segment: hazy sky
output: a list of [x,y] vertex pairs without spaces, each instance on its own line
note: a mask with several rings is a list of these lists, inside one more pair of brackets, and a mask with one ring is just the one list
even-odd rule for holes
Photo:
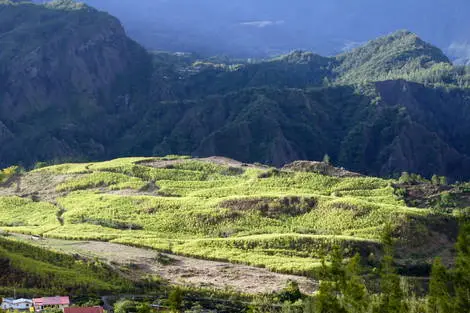
[[407,29],[417,33],[424,39],[446,50],[450,45],[470,41],[470,20],[467,15],[470,10],[470,1],[465,0],[274,0],[92,0],[84,1],[108,12],[120,18],[131,36],[151,49],[200,49],[218,52],[218,50],[237,52],[263,52],[289,50],[298,48],[309,49],[325,54],[335,53],[352,43],[365,41],[401,29]]

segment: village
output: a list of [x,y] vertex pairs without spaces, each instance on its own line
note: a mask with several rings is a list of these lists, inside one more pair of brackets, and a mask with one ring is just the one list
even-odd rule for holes
[[69,296],[56,296],[54,297],[45,297],[29,299],[23,298],[16,299],[14,298],[3,298],[0,306],[0,310],[8,312],[52,312],[75,313],[104,313],[104,308],[100,306],[86,307],[76,307],[72,305]]

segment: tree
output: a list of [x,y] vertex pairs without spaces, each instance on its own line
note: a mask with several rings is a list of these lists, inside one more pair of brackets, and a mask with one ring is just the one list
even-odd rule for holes
[[320,283],[319,289],[315,301],[315,313],[346,313],[345,309],[342,306],[338,298],[337,293],[337,289],[334,282],[328,281],[323,279]]
[[435,185],[439,185],[440,183],[440,178],[435,174],[434,174],[431,179],[432,184]]
[[456,246],[457,254],[454,273],[455,291],[455,304],[457,312],[466,312],[470,306],[470,233],[470,223],[466,221],[461,224],[459,235]]
[[330,164],[331,160],[330,156],[327,154],[325,154],[323,158],[322,162],[326,164]]
[[331,264],[328,268],[325,257],[322,259],[321,280],[318,292],[315,301],[315,313],[346,313],[346,311],[341,304],[338,297],[340,296],[342,287],[345,283],[345,271],[343,263],[343,255],[339,246],[334,246],[330,255],[330,262]]
[[382,241],[384,253],[380,271],[380,282],[381,292],[379,304],[376,309],[376,313],[394,313],[407,312],[406,306],[404,301],[404,295],[400,285],[400,278],[394,266],[394,240],[392,234],[392,226],[387,222],[382,237]]
[[433,263],[429,288],[429,294],[427,306],[428,308],[428,313],[444,313],[451,312],[452,306],[452,302],[450,296],[449,289],[448,285],[449,285],[450,278],[445,267],[442,263],[440,258],[436,258]]
[[402,173],[399,179],[399,183],[402,184],[407,184],[411,182],[411,177],[408,172],[402,172]]
[[447,186],[448,182],[447,183],[447,178],[445,176],[441,176],[439,179],[439,184],[443,186]]
[[369,305],[369,296],[367,288],[361,275],[362,273],[362,269],[360,264],[361,258],[359,254],[356,254],[349,262],[346,268],[346,282],[343,288],[343,301],[345,309],[349,313],[358,313],[367,312]]

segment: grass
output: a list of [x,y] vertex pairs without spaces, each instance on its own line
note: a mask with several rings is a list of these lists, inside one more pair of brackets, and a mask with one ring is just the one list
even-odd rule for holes
[[[304,274],[314,270],[318,265],[322,250],[337,242],[349,251],[358,251],[364,254],[377,252],[380,233],[384,223],[391,222],[399,229],[415,216],[427,217],[431,210],[410,208],[393,194],[392,180],[368,177],[337,178],[308,172],[274,171],[268,168],[236,167],[183,157],[170,156],[163,158],[127,158],[98,163],[57,165],[36,170],[34,174],[70,175],[70,179],[56,186],[57,204],[66,211],[61,215],[64,222],[61,226],[56,219],[57,206],[44,202],[34,202],[16,197],[0,197],[0,225],[7,231],[39,234],[64,239],[88,239],[110,241],[163,250],[196,257],[242,263],[265,267],[275,271]],[[129,188],[135,192],[126,193]]]
[[44,291],[55,292],[72,292],[76,295],[84,292],[89,293],[102,293],[123,291],[132,288],[132,283],[123,278],[114,272],[107,266],[94,261],[79,260],[69,255],[59,253],[47,250],[20,242],[13,239],[9,239],[0,237],[0,262],[2,265],[0,271],[0,286],[13,286],[27,290],[33,288],[40,288]]

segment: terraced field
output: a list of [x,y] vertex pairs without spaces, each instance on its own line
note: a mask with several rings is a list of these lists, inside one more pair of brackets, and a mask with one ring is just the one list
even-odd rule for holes
[[319,266],[321,255],[334,243],[340,244],[349,256],[357,251],[373,264],[375,258],[380,252],[379,236],[385,223],[393,223],[399,243],[399,262],[405,265],[413,258],[413,264],[430,262],[430,256],[449,256],[454,239],[447,232],[449,221],[447,216],[432,213],[430,209],[409,207],[395,195],[394,181],[370,177],[364,177],[322,164],[308,167],[288,166],[283,169],[275,169],[259,165],[250,165],[223,158],[193,159],[175,156],[160,158],[127,158],[98,163],[56,165],[35,170],[10,179],[0,190],[0,228],[9,232],[41,235],[46,237],[75,240],[96,240],[150,248],[179,255],[251,265],[279,272],[311,276]]

